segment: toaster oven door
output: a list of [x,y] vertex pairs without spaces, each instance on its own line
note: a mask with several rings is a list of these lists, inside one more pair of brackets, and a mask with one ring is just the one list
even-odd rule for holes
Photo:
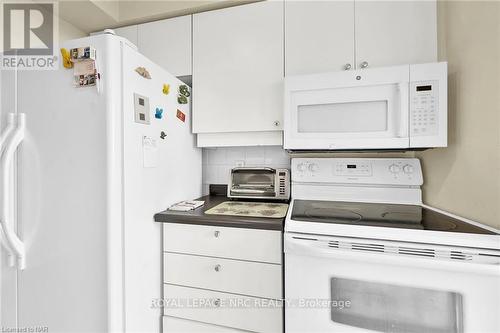
[[409,66],[398,66],[388,68],[299,76],[287,78],[285,92],[285,125],[284,148],[293,150],[312,149],[328,150],[333,149],[393,149],[409,147],[408,123],[409,115],[408,95],[409,89]]
[[276,170],[269,168],[236,168],[231,171],[231,183],[228,189],[228,197],[247,198],[271,198],[276,197],[275,179],[276,175]]

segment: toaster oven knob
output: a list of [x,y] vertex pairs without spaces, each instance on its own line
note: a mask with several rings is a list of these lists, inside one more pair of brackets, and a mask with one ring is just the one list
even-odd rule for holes
[[315,172],[319,169],[319,166],[317,164],[313,163],[314,164],[310,164],[308,168],[310,170],[308,171]]

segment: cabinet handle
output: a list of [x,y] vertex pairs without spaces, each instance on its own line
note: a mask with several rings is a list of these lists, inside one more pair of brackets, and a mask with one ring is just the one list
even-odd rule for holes
[[360,65],[361,68],[367,68],[369,64],[367,63],[369,62],[363,61]]
[[214,304],[216,307],[220,307],[221,303],[221,300],[220,299],[216,299],[214,300]]
[[220,231],[215,231],[214,233],[214,237],[217,238],[220,236]]
[[344,70],[350,70],[352,67],[353,66],[349,63],[348,63],[344,65]]
[[221,270],[221,265],[219,264],[217,264],[214,268],[215,271],[218,272]]
[[274,123],[274,126],[278,127],[280,124],[280,122],[276,120],[277,121],[274,121],[273,125]]

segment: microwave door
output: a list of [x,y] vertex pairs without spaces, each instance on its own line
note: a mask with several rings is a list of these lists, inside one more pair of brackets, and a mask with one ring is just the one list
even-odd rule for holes
[[[322,150],[349,149],[386,149],[409,148],[408,122],[409,118],[408,103],[408,67],[403,66],[392,77],[362,74],[367,78],[362,82],[335,82],[336,73],[331,73],[330,85],[304,87],[294,90],[294,86],[286,91],[285,144],[285,149],[318,149]],[[375,74],[380,71],[374,70]]]

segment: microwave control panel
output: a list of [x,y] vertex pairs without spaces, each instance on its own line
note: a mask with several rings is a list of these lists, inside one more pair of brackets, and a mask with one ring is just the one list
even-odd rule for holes
[[432,136],[438,134],[439,110],[438,102],[439,98],[439,81],[422,81],[420,82],[412,82],[410,86],[410,130],[412,136]]

